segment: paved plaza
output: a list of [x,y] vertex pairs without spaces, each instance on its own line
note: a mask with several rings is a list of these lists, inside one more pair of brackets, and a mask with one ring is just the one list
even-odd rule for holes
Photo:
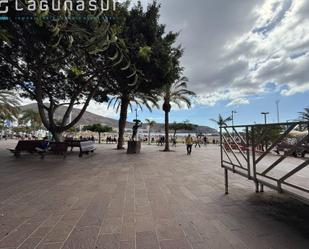
[[0,249],[7,249],[127,249],[183,249],[232,248],[269,249],[273,248],[284,249],[309,248],[309,207],[299,202],[268,189],[263,193],[255,194],[253,183],[237,175],[230,175],[230,195],[224,196],[224,186],[223,171],[220,167],[219,158],[219,147],[210,145],[206,148],[194,149],[191,157],[186,155],[184,145],[179,145],[174,152],[166,153],[159,152],[160,147],[143,145],[142,153],[138,155],[128,155],[123,151],[114,150],[115,145],[100,145],[94,154],[79,159],[77,152],[71,153],[65,158],[54,155],[47,155],[42,161],[38,155],[26,155],[16,159],[5,148],[15,146],[16,141],[0,141]]

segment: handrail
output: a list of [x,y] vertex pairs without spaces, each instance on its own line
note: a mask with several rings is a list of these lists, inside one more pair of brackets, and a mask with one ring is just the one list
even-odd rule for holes
[[242,128],[256,126],[256,127],[273,126],[284,126],[296,124],[297,125],[309,125],[309,122],[307,121],[301,121],[299,122],[293,122],[277,123],[273,123],[261,124],[257,124],[241,125],[233,125],[235,126],[223,125],[219,127],[226,128]]
[[[267,164],[268,160],[262,162],[267,167],[262,170],[260,170],[262,160],[272,154],[273,149],[281,144],[298,125],[306,125],[306,129],[309,129],[309,122],[299,121],[301,122],[290,122],[282,123],[262,124],[242,125],[230,126],[224,125],[220,127],[221,166],[224,168],[225,176],[225,191],[228,195],[228,172],[230,171],[239,175],[247,177],[255,183],[256,188],[256,192],[264,192],[264,186],[277,190],[280,193],[285,193],[290,195],[303,201],[309,202],[309,197],[304,194],[309,194],[309,190],[299,184],[287,182],[287,180],[304,169],[309,166],[309,159],[303,160],[296,160],[294,169],[286,170],[283,176],[276,174],[277,171],[272,170],[282,164],[286,158],[294,154],[300,149],[304,149],[303,144],[309,142],[309,133],[305,135],[294,144],[290,146],[286,146],[287,152],[271,163]],[[269,136],[266,135],[269,129],[277,126],[282,128],[283,130],[281,134],[269,144]],[[241,145],[246,146],[246,154],[242,149],[235,139],[235,138],[239,138],[241,142]],[[266,148],[261,154],[257,148],[260,144],[264,144]],[[240,157],[245,159],[246,163],[241,163]],[[262,129],[262,134],[257,134],[257,130]],[[241,133],[238,131],[241,127],[245,131]],[[272,171],[272,175],[269,175],[270,171]],[[304,195],[299,195],[300,191]],[[241,171],[236,169],[237,168],[241,169]]]

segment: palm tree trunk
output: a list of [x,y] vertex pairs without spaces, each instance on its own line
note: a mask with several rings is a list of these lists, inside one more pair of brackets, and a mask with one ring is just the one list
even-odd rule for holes
[[125,96],[121,98],[121,106],[119,122],[119,134],[117,148],[119,150],[124,149],[123,145],[124,143],[124,135],[127,118],[127,110],[130,102],[128,97],[126,96]]
[[149,126],[148,135],[148,145],[152,144],[151,143],[150,138],[151,140],[150,135],[150,128]]
[[99,144],[101,144],[101,132],[98,133],[99,137]]
[[164,151],[168,151],[166,152],[170,151],[169,142],[169,112],[167,111],[165,111],[165,147]]
[[4,120],[0,119],[0,139],[1,141],[3,137],[4,125]]

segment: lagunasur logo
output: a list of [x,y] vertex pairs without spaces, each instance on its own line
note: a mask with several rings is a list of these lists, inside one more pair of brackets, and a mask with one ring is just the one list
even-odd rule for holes
[[55,12],[64,10],[77,11],[83,12],[87,10],[92,12],[101,11],[116,11],[116,6],[117,0],[27,0],[23,1],[17,0],[0,0],[0,14],[2,15],[7,14],[12,6],[15,11],[19,12],[26,11],[34,12],[39,11],[44,12],[49,11],[53,11]]

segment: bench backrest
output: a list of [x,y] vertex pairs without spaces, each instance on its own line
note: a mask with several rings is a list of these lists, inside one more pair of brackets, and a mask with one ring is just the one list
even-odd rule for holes
[[65,140],[65,141],[69,147],[80,147],[80,140],[75,140],[67,139],[69,140]]
[[20,140],[16,146],[15,150],[18,151],[35,151],[35,148],[40,146],[42,142],[43,141],[37,140]]
[[95,148],[95,142],[93,141],[80,141],[80,147],[82,151],[87,151],[94,150]]

